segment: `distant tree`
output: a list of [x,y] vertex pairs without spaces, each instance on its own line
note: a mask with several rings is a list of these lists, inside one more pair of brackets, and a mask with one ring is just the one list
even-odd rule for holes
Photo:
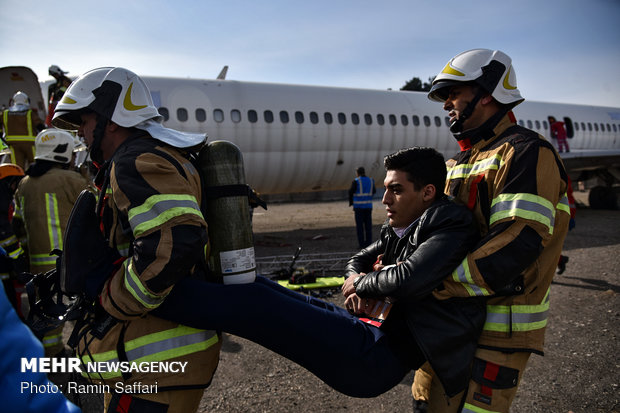
[[414,77],[406,83],[400,90],[405,91],[430,91],[434,77],[429,77],[427,82],[422,83],[419,77]]

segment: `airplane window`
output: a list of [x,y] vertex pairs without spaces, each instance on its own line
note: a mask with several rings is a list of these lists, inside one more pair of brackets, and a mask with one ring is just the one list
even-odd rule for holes
[[352,113],[351,116],[351,120],[353,124],[358,125],[360,123],[360,119],[358,114],[356,113]]
[[195,111],[195,117],[198,122],[205,122],[206,120],[206,112],[205,110],[201,108],[197,108]]
[[438,127],[442,126],[441,125],[441,120],[439,116],[435,116],[434,118],[435,124]]
[[280,121],[283,123],[288,123],[289,121],[289,117],[288,112],[283,110],[284,111],[280,111]]
[[[605,129],[605,124],[601,123],[601,131],[604,131]],[[607,123],[607,127],[609,128],[609,126]]]
[[301,124],[304,122],[304,116],[302,112],[300,111],[296,111],[295,113],[295,117],[296,123]]
[[574,124],[575,128],[575,131],[578,131],[579,129],[579,122],[575,122]]
[[405,115],[401,115],[401,121],[402,125],[407,126],[409,122],[408,119],[409,118]]
[[239,123],[241,120],[241,114],[239,110],[235,109],[234,109],[232,110],[231,111],[231,120],[235,123]]
[[258,119],[258,116],[256,111],[254,110],[249,110],[247,116],[248,114],[248,120],[252,123],[256,123]]
[[525,125],[524,126],[524,122],[523,120],[519,120],[518,123],[520,126],[524,127]]
[[427,128],[428,127],[431,125],[430,117],[425,115],[423,118],[424,122],[424,124]]
[[543,128],[546,130],[548,126],[547,121],[545,120],[543,120],[542,125],[543,123]]
[[312,124],[317,124],[319,122],[319,118],[317,113],[315,112],[310,112],[310,120]]
[[183,108],[178,108],[177,111],[177,119],[182,122],[184,122],[188,120],[188,113],[187,109]]
[[445,125],[448,127],[450,127],[450,119],[447,115],[444,119],[445,119]]
[[395,115],[391,114],[389,116],[389,121],[392,126],[395,126],[397,124],[397,120]]
[[592,131],[592,125],[589,121],[587,124],[588,127],[588,131]]
[[594,129],[597,133],[599,129],[598,127],[598,124],[596,123],[592,124],[594,125]]
[[539,120],[536,120],[535,123],[535,127],[536,129],[540,129],[541,125]]
[[215,109],[213,114],[214,116],[214,120],[219,123],[220,123],[224,121],[224,112],[220,109]]
[[413,115],[412,118],[413,123],[416,127],[420,125],[420,120],[418,116],[417,115]]
[[527,120],[527,127],[530,129],[533,127],[532,122],[531,120]]
[[158,111],[161,116],[163,116],[165,122],[169,120],[169,113],[168,109],[164,107],[160,107],[159,109],[158,107]]
[[327,124],[332,124],[333,120],[332,114],[329,112],[325,112],[324,115],[324,119]]
[[617,129],[616,124],[612,124],[613,132],[617,132]]
[[380,125],[384,125],[385,121],[385,119],[383,115],[382,114],[378,114],[377,117],[377,123]]
[[274,120],[273,112],[269,110],[265,110],[264,113],[264,118],[266,123],[272,123]]
[[339,114],[338,112],[338,122],[342,125],[346,124],[346,115],[344,113],[340,112]]
[[364,118],[366,125],[371,125],[372,123],[372,117],[369,113],[365,113],[367,114],[364,114]]

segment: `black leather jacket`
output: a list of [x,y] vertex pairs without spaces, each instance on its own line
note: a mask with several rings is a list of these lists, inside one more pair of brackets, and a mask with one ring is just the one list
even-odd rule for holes
[[[358,278],[355,283],[356,293],[361,297],[375,298],[388,296],[397,300],[393,308],[404,315],[409,331],[438,376],[449,397],[465,389],[470,376],[470,370],[478,338],[485,320],[485,303],[483,299],[473,298],[453,298],[439,301],[432,294],[433,290],[442,288],[442,280],[450,275],[478,239],[478,231],[471,212],[464,206],[455,204],[444,197],[432,204],[424,213],[418,222],[400,239],[387,223],[382,227],[379,239],[351,258],[346,267],[346,276],[367,272],[365,276]],[[371,271],[379,254],[384,254],[383,265],[400,264],[382,271]]]

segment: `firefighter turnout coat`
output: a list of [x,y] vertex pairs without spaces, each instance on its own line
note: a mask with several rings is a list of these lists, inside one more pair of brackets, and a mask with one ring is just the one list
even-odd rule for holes
[[221,341],[217,332],[191,328],[150,315],[149,311],[159,306],[178,280],[204,272],[208,243],[206,223],[201,210],[202,189],[200,176],[191,162],[176,149],[140,132],[138,136],[129,137],[116,151],[107,170],[110,184],[103,213],[102,226],[111,246],[126,258],[112,276],[106,281],[99,299],[106,312],[119,320],[101,340],[91,337],[80,341],[78,348],[83,362],[186,362],[184,372],[129,372],[113,371],[90,375],[91,379],[125,383],[157,384],[159,391],[203,388],[208,386],[218,364]]
[[82,190],[89,188],[89,184],[83,176],[74,170],[63,169],[61,163],[39,176],[28,175],[21,180],[16,193],[15,198],[18,208],[16,216],[24,220],[30,263],[30,271],[34,274],[47,271],[55,268],[57,256],[49,254],[54,249],[63,250],[63,238],[70,213],[77,198]]
[[493,350],[534,352],[542,354],[549,307],[550,286],[568,227],[570,215],[566,194],[568,178],[561,160],[551,144],[535,132],[517,125],[512,112],[497,114],[475,131],[475,135],[465,136],[459,141],[462,151],[447,162],[448,170],[446,192],[465,204],[474,212],[480,227],[482,239],[443,284],[444,290],[434,292],[439,297],[487,297],[487,316],[479,343],[480,347]]

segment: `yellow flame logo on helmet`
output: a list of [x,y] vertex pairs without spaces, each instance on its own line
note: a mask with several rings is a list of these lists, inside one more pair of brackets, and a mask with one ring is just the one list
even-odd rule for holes
[[510,67],[506,74],[503,81],[503,87],[508,90],[513,90],[518,88],[516,86],[512,86],[509,82],[509,77],[511,72],[511,68]]
[[450,63],[448,63],[441,72],[442,73],[443,73],[456,76],[465,76],[465,74],[451,67]]
[[68,104],[73,104],[77,103],[76,101],[65,95],[62,99],[61,102],[61,103]]
[[125,109],[130,111],[134,111],[142,109],[148,106],[146,105],[135,105],[131,100],[131,93],[133,85],[133,81],[129,86],[124,98],[123,104]]

